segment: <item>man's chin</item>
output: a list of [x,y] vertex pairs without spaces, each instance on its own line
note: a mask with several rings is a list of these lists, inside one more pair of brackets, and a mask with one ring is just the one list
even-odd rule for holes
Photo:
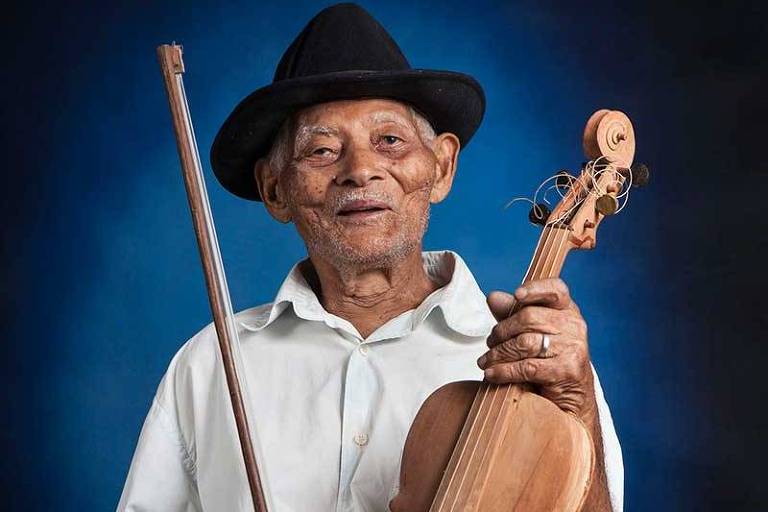
[[352,266],[361,268],[378,267],[390,267],[404,260],[412,251],[417,249],[419,245],[418,241],[410,242],[391,238],[375,237],[361,241],[353,240],[338,243],[323,244],[323,248],[315,247],[331,264],[348,267]]

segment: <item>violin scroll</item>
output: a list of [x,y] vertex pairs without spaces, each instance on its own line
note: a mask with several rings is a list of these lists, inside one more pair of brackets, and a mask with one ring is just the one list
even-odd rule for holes
[[[633,126],[627,115],[617,110],[600,109],[589,117],[583,133],[583,148],[588,161],[584,162],[579,173],[575,175],[566,170],[561,170],[541,183],[532,199],[516,198],[509,202],[507,206],[519,200],[525,200],[533,204],[528,216],[532,223],[548,229],[567,229],[569,233],[569,243],[567,249],[588,249],[594,247],[596,242],[596,230],[602,219],[620,212],[627,203],[630,189],[645,186],[649,180],[649,169],[644,163],[633,163],[636,144]],[[547,193],[555,190],[560,197],[554,208],[550,208]]]
[[602,157],[609,163],[621,168],[630,168],[634,159],[635,149],[635,137],[633,127],[627,115],[620,111],[614,110],[601,109],[592,114],[585,127],[583,138],[583,147],[585,155],[589,160],[596,160]]
[[568,190],[549,218],[549,222],[556,222],[570,231],[570,248],[590,249],[596,245],[596,231],[603,218],[619,212],[626,203],[630,186],[643,186],[648,182],[649,172],[645,164],[633,164],[636,144],[634,130],[630,119],[622,111],[602,109],[592,114],[586,124],[583,136],[583,146],[585,155],[588,159],[578,177],[574,177]]

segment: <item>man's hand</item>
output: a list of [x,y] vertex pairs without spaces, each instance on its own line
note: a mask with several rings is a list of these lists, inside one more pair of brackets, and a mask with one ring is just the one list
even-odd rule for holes
[[[513,295],[502,292],[493,292],[488,297],[488,305],[498,322],[486,340],[490,350],[478,360],[478,365],[484,370],[486,380],[495,383],[533,383],[541,395],[551,400],[563,410],[573,413],[582,420],[593,438],[596,455],[595,477],[584,505],[584,511],[602,511],[611,510],[604,465],[601,430],[599,424],[587,338],[587,326],[565,283],[559,277],[528,282],[518,288]],[[545,354],[541,354],[544,334],[549,336],[550,344]],[[517,302],[518,310],[511,314]]]
[[[491,349],[478,360],[478,364],[485,372],[485,379],[494,383],[530,383],[536,385],[541,395],[549,399],[565,411],[574,413],[590,426],[595,418],[594,388],[587,343],[587,326],[565,283],[559,277],[528,282],[516,290],[514,296],[503,292],[492,292],[488,298],[488,305],[498,321],[486,341]],[[543,335],[549,335],[550,345],[545,357],[540,357]],[[510,314],[516,302],[520,304],[514,314]]]

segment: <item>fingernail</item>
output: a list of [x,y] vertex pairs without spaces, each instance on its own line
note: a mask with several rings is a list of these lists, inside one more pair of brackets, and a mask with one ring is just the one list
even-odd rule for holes
[[520,300],[524,299],[527,295],[529,291],[525,288],[520,287],[516,290],[514,294],[517,299]]
[[484,355],[477,360],[478,367],[483,368],[485,365],[487,361],[487,357]]
[[495,373],[495,369],[492,367],[491,368],[485,369],[484,372],[484,377],[487,379],[494,377]]

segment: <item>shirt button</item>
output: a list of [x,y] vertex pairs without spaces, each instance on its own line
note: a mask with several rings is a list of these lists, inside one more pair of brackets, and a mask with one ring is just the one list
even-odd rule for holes
[[359,351],[361,355],[365,356],[367,355],[369,350],[367,346],[365,345],[361,345],[358,347],[358,351]]
[[367,445],[369,438],[367,434],[361,433],[363,434],[358,434],[354,436],[354,441],[357,445],[362,447],[363,446]]

